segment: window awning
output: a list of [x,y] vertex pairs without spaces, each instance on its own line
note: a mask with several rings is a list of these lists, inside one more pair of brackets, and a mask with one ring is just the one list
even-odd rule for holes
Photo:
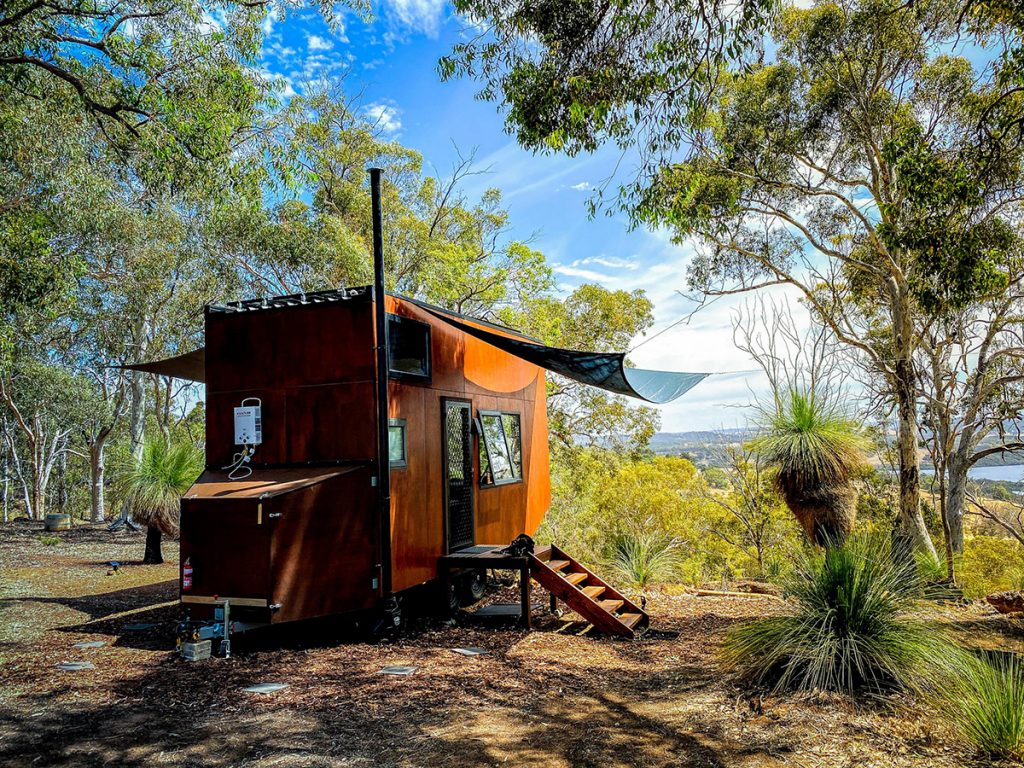
[[173,357],[155,361],[116,366],[124,369],[140,371],[189,380],[201,383],[205,382],[205,348],[198,349]]
[[691,373],[660,371],[625,367],[625,354],[584,352],[546,346],[503,335],[481,328],[428,308],[431,314],[463,332],[524,360],[573,380],[618,394],[638,398],[656,404],[668,403],[681,396],[709,375],[708,373]]

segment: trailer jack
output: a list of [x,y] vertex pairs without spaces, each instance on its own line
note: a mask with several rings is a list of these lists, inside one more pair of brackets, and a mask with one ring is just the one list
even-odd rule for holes
[[212,647],[212,654],[226,659],[231,657],[231,647],[232,637],[256,628],[266,626],[266,623],[232,621],[230,601],[224,599],[215,607],[213,619],[197,621],[192,619],[188,610],[177,627],[177,642],[179,650],[184,656],[185,644],[194,644],[209,641]]

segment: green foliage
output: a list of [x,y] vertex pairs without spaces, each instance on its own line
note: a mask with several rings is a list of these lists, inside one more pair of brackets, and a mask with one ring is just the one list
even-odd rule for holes
[[[574,452],[572,462],[558,461],[552,467],[552,504],[539,533],[540,539],[571,547],[575,556],[600,567],[624,556],[624,562],[673,561],[673,574],[656,567],[647,583],[673,581],[694,584],[745,577],[777,576],[787,569],[787,549],[797,543],[795,526],[765,477],[748,481],[732,481],[740,490],[710,494],[700,474],[688,459],[661,457],[632,459],[608,450],[587,449]],[[639,566],[626,578],[634,579]]]
[[948,724],[958,736],[987,757],[1018,760],[1024,759],[1024,661],[1015,653],[984,653],[979,656],[960,652],[954,668],[944,675],[938,687],[937,710],[939,717]]
[[1024,589],[1024,548],[1016,541],[998,536],[976,535],[967,537],[964,544],[964,551],[957,573],[958,580],[966,596],[976,599],[995,592],[1013,589]]
[[762,411],[759,417],[759,433],[748,446],[768,465],[776,469],[775,482],[791,510],[812,542],[825,545],[838,542],[852,531],[855,518],[855,499],[851,484],[853,476],[864,464],[868,443],[856,424],[835,405],[812,391],[808,393],[794,390],[787,393],[777,393],[774,409]]
[[[702,104],[722,65],[743,60],[748,49],[755,47],[778,4],[772,0],[747,0],[728,6],[703,0],[683,0],[658,6],[622,3],[609,6],[588,0],[527,2],[520,0],[456,0],[456,10],[479,21],[487,32],[455,45],[451,55],[441,58],[438,69],[444,80],[467,74],[482,82],[481,97],[501,102],[507,113],[506,125],[524,147],[539,151],[590,152],[606,141],[636,148],[647,174],[683,143],[692,113]],[[636,192],[636,186],[619,190],[626,197]]]
[[61,543],[61,539],[57,536],[47,535],[40,535],[38,538],[39,543],[43,545],[48,547],[57,545]]
[[118,494],[133,518],[143,525],[159,528],[163,533],[172,534],[177,532],[181,497],[198,477],[204,468],[204,455],[194,444],[186,442],[171,444],[156,438],[145,445],[140,460],[124,468],[118,480]]
[[[22,0],[10,0],[0,13],[0,90],[2,96],[45,100],[55,94],[75,100],[81,117],[98,125],[97,140],[133,161],[136,170],[148,183],[179,187],[197,182],[196,174],[216,162],[225,173],[238,166],[229,157],[256,122],[273,90],[256,69],[263,38],[262,22],[270,9],[267,4],[220,0],[97,0],[85,3],[54,4]],[[329,19],[333,18],[333,4],[318,3]]]
[[[985,202],[985,188],[992,176],[987,159],[973,152],[953,153],[939,151],[924,134],[924,129],[915,123],[896,134],[883,148],[883,158],[891,165],[903,196],[899,203],[882,205],[883,219],[877,230],[889,249],[915,254],[916,270],[912,277],[916,294],[923,307],[931,313],[952,312],[963,308],[978,298],[998,294],[1008,286],[1007,264],[1020,257],[1021,243],[1019,232],[1000,217],[977,218],[976,212]],[[955,91],[968,99],[971,68],[965,60],[948,60],[963,73],[957,76],[967,82]],[[932,67],[942,66],[947,60],[939,59]]]
[[792,577],[785,581],[786,592],[796,604],[788,614],[749,622],[730,631],[724,646],[724,662],[749,684],[770,685],[777,689],[838,691],[843,693],[880,692],[912,685],[924,671],[940,641],[931,629],[913,616],[918,588],[912,565],[896,563],[877,539],[856,535],[822,552],[805,550]]
[[722,469],[718,467],[708,467],[701,472],[707,485],[711,488],[719,490],[727,490],[730,486],[728,474]]
[[655,526],[652,519],[648,519],[645,523],[618,534],[612,540],[610,547],[613,553],[608,562],[609,567],[626,585],[641,589],[645,589],[655,584],[671,582],[678,572],[679,564],[678,540],[670,537]]
[[940,583],[947,580],[947,568],[946,564],[942,559],[927,552],[917,552],[914,556],[916,564],[918,578],[924,585]]
[[[652,304],[643,291],[612,291],[595,284],[583,284],[562,300],[550,295],[532,297],[517,308],[510,308],[498,314],[500,320],[538,338],[546,344],[557,347],[603,352],[622,352],[653,323]],[[548,383],[549,433],[553,436],[554,462],[575,462],[574,455],[580,447],[602,447],[617,450],[635,458],[643,452],[660,424],[658,412],[653,408],[631,404],[626,398],[552,375]]]

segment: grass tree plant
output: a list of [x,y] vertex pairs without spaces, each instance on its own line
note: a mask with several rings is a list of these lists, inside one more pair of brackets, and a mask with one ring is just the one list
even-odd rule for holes
[[652,518],[648,518],[642,525],[634,525],[613,537],[611,544],[611,554],[608,560],[608,566],[622,581],[632,587],[644,590],[655,584],[669,581],[678,574],[681,556],[678,540],[659,529]]
[[960,650],[954,672],[939,675],[939,696],[934,698],[940,718],[949,724],[952,730],[961,740],[989,758],[1019,761],[1024,760],[1024,663],[1017,654],[988,652],[978,655]]
[[786,503],[812,542],[819,545],[835,544],[843,541],[854,528],[856,495],[852,480],[864,464],[868,442],[855,422],[830,398],[816,394],[813,389],[805,391],[792,389],[786,397],[778,398],[771,409],[761,410],[757,435],[749,446],[776,469],[776,484]]
[[170,443],[160,438],[146,444],[138,461],[128,466],[120,479],[119,489],[129,514],[138,522],[148,527],[143,564],[158,564],[163,562],[161,547],[162,534],[175,535],[178,529],[181,497],[204,469],[204,454],[193,444],[188,442]]
[[919,586],[914,562],[892,557],[888,546],[877,537],[856,535],[823,550],[807,549],[799,558],[796,570],[783,584],[791,599],[789,613],[757,620],[735,627],[726,637],[723,654],[725,663],[746,681],[776,689],[854,693],[878,693],[901,688],[913,688],[941,663],[940,650],[945,644],[934,628],[916,615]]

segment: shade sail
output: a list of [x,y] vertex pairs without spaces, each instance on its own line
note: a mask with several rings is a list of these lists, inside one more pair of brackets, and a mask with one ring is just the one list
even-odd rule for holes
[[177,356],[161,360],[117,366],[125,369],[134,370],[200,382],[205,382],[205,348],[200,348]]
[[466,323],[440,312],[428,309],[431,314],[463,332],[524,360],[573,380],[618,394],[642,399],[655,404],[664,404],[678,398],[709,375],[708,373],[688,373],[659,371],[625,367],[625,354],[584,352],[546,346],[503,335]]
[[[512,355],[573,380],[618,394],[637,398],[656,404],[668,403],[681,396],[709,375],[708,373],[690,373],[659,371],[625,367],[625,354],[584,352],[546,346],[518,338],[514,338],[474,325],[420,304],[421,308],[453,327]],[[167,359],[121,366],[119,367],[200,382],[205,382],[205,348],[201,348]]]

